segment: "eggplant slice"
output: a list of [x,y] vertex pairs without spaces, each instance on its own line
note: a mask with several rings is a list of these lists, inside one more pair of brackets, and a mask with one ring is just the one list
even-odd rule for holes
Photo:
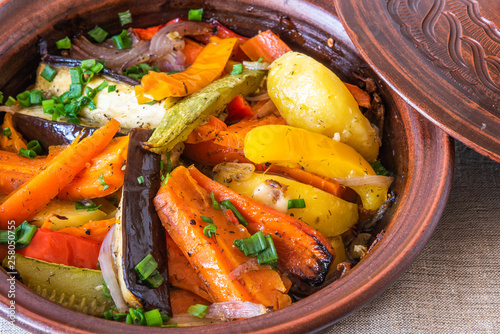
[[[141,306],[136,302],[139,301],[145,309],[153,309],[157,308],[171,314],[168,283],[168,273],[166,239],[166,233],[155,210],[153,200],[160,187],[160,156],[142,148],[141,143],[148,140],[153,131],[144,129],[133,129],[130,134],[127,162],[122,196],[113,243],[113,255],[118,270],[118,276],[124,298],[129,305],[134,307]],[[135,271],[135,266],[149,254],[152,255],[158,264],[158,271],[164,279],[164,283],[154,290],[140,281]]]

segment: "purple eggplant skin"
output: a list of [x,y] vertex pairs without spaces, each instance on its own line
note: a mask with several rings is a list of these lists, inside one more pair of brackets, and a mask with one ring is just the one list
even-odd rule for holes
[[[97,128],[78,125],[71,123],[46,120],[41,118],[19,113],[15,113],[13,116],[14,127],[28,142],[32,140],[38,140],[45,152],[47,152],[49,146],[62,145],[70,145],[79,134],[80,136],[80,140],[92,134]],[[123,136],[123,133],[118,133],[114,136]],[[0,116],[0,120],[3,120],[3,112]]]
[[[166,241],[166,233],[156,212],[153,201],[161,185],[160,162],[160,156],[142,148],[141,144],[149,139],[153,131],[137,128],[130,132],[122,199],[122,239],[124,280],[128,290],[141,299],[144,307],[148,309],[160,308],[172,316],[169,294],[167,254]],[[134,267],[148,254],[152,255],[158,264],[158,269],[165,282],[156,289],[152,289],[140,282]],[[137,181],[141,176],[145,182]]]

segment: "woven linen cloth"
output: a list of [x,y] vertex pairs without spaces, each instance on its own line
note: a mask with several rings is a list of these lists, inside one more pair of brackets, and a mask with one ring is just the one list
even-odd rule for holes
[[[342,321],[322,331],[322,333],[368,333],[372,334],[411,333],[500,333],[500,165],[478,154],[456,141],[456,155],[455,174],[449,200],[442,218],[429,242],[417,260],[401,278],[380,296]],[[27,332],[0,318],[0,333],[25,333]]]

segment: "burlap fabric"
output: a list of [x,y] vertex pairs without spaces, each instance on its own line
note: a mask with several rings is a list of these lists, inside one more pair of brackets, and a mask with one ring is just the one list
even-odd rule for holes
[[[347,318],[325,330],[321,333],[384,333],[500,333],[500,164],[494,162],[457,143],[456,150],[456,169],[450,197],[443,216],[429,243],[417,260],[399,280],[379,297]],[[0,319],[0,333],[24,333],[26,332]]]

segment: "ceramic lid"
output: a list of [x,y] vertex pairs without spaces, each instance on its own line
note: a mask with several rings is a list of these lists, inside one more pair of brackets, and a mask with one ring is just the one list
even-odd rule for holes
[[453,137],[463,142],[480,153],[500,162],[500,0],[373,0],[369,1],[349,0],[335,0],[336,9],[343,24],[352,40],[363,56],[387,83],[395,90],[410,104]]

